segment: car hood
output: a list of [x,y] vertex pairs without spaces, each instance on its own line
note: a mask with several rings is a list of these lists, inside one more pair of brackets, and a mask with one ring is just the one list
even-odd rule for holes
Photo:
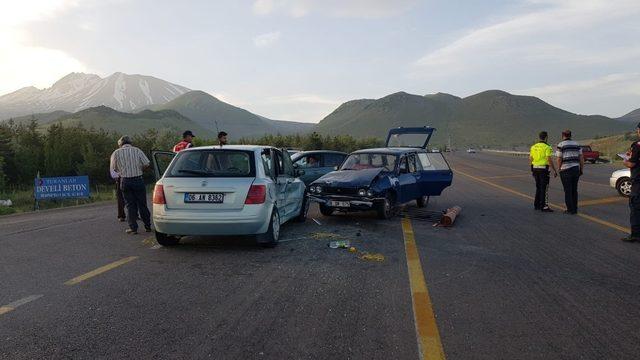
[[323,176],[314,182],[314,184],[325,184],[334,187],[361,187],[370,186],[372,182],[384,169],[382,168],[375,168],[373,169],[349,170],[333,171]]

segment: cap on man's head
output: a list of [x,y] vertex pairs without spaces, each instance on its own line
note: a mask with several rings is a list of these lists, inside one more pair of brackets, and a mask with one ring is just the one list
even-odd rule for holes
[[192,131],[188,130],[184,132],[183,133],[183,138],[189,136],[195,137],[195,136]]
[[220,131],[217,136],[219,138],[224,137],[222,136],[227,136],[227,133],[223,131]]
[[562,136],[566,138],[571,138],[572,134],[571,130],[567,129],[562,132]]

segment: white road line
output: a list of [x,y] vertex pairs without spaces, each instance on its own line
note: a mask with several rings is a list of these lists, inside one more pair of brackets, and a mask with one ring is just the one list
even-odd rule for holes
[[39,295],[33,295],[20,299],[8,304],[1,306],[0,307],[0,315],[1,315],[14,310],[18,307],[38,299],[42,297],[43,295],[41,294]]

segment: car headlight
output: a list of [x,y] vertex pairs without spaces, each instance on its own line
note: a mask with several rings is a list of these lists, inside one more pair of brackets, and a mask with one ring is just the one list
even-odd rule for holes
[[365,196],[367,193],[365,189],[359,189],[358,191],[358,195],[361,196]]
[[374,194],[372,190],[368,190],[367,193],[367,195],[371,197],[371,196],[375,195]]
[[322,191],[322,187],[320,186],[316,186],[316,193],[321,193]]

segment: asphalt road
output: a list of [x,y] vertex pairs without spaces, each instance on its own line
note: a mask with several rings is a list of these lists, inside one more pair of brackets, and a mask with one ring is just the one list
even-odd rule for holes
[[[109,203],[0,218],[0,359],[166,358],[259,359],[396,359],[441,358],[440,348],[448,359],[637,359],[640,352],[640,245],[619,242],[629,224],[627,205],[607,184],[612,167],[604,164],[588,165],[579,189],[582,203],[578,217],[560,212],[563,201],[560,179],[552,181],[550,199],[559,211],[549,214],[534,212],[531,198],[534,187],[524,159],[493,154],[446,154],[456,172],[453,186],[430,202],[427,212],[409,204],[401,216],[385,222],[371,214],[321,216],[314,207],[306,224],[287,223],[282,230],[283,242],[273,250],[256,247],[249,238],[191,238],[174,248],[159,247],[150,234],[124,235],[124,225],[115,221],[114,205]],[[459,204],[464,210],[453,228],[433,227],[432,212]],[[358,252],[327,248],[332,239],[349,240]]]

